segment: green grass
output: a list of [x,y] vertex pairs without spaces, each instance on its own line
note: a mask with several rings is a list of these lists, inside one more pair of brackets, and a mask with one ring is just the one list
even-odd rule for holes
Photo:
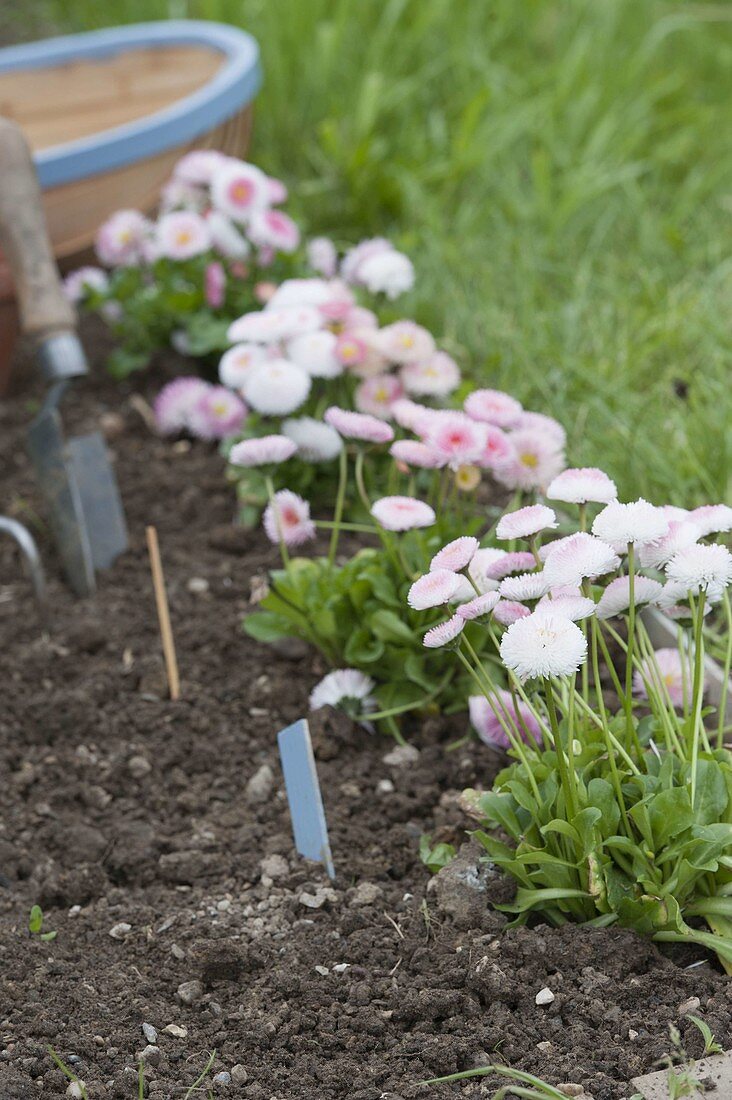
[[569,428],[573,463],[599,463],[616,477],[622,493],[687,504],[730,497],[731,428],[732,200],[732,5],[618,0],[269,0],[119,0],[107,6],[88,0],[35,0],[30,9],[61,29],[84,29],[110,22],[188,15],[238,22],[258,36],[267,80],[258,104],[252,157],[296,188],[294,205],[310,229],[350,242],[370,233],[392,235],[415,259],[419,282],[409,311],[448,340],[477,381],[509,389],[529,405],[557,415]]

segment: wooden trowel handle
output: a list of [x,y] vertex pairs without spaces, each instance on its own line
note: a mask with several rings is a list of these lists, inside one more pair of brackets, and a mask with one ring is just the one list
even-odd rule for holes
[[41,343],[48,337],[75,331],[75,313],[64,294],[50,244],[44,217],[40,188],[27,142],[20,128],[12,121],[0,118],[0,244],[12,273],[19,305],[22,331]]

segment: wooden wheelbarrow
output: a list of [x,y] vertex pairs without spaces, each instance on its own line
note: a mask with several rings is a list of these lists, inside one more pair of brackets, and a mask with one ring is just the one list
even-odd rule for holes
[[[211,148],[242,157],[248,147],[253,99],[261,83],[258,46],[252,36],[232,27],[209,22],[184,20],[142,24],[68,36],[0,50],[0,114],[17,122],[27,135],[43,192],[44,212],[55,257],[66,270],[85,261],[99,225],[121,206],[153,214],[161,186],[169,177],[176,160],[191,148]],[[14,292],[7,265],[0,260],[0,395],[8,383],[10,355],[19,329]]]

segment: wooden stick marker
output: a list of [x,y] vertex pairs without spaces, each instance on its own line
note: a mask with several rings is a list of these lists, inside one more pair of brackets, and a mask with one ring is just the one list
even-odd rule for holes
[[331,880],[335,879],[335,874],[321,792],[312,746],[308,723],[304,718],[278,732],[278,743],[291,817],[296,848],[300,855],[323,864]]
[[160,554],[157,532],[155,526],[147,526],[146,537],[150,560],[152,577],[167,678],[170,700],[177,701],[180,696],[180,685],[178,667],[174,640],[170,620],[169,609]]

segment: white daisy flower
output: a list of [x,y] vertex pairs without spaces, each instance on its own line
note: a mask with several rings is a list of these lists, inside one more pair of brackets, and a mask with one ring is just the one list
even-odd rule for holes
[[552,678],[571,675],[585,662],[587,654],[587,642],[581,629],[567,617],[542,611],[517,620],[507,628],[501,640],[500,653],[504,664],[522,680],[538,677]]

